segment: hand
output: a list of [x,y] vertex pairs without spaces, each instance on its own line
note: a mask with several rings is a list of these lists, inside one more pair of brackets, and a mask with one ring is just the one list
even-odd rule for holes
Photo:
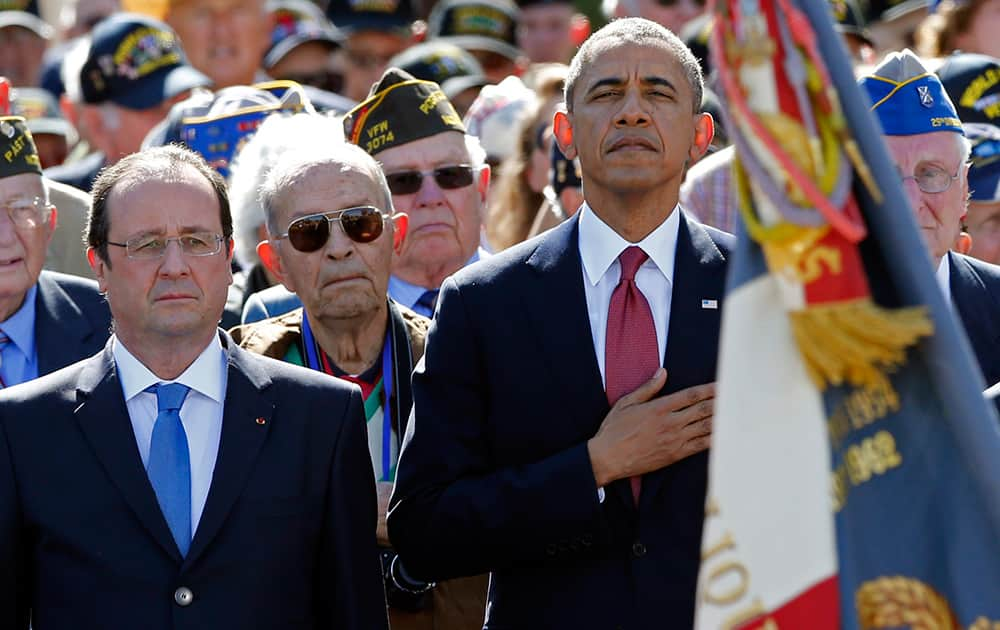
[[376,531],[377,543],[380,546],[387,547],[391,546],[388,535],[386,521],[386,517],[389,506],[389,502],[393,487],[393,484],[389,482],[376,482],[376,487],[378,511],[378,518]]
[[714,404],[715,384],[711,383],[688,388],[660,398],[654,398],[666,381],[666,371],[660,367],[651,379],[629,394],[618,400],[602,423],[597,433],[587,444],[597,486],[602,487],[615,480],[642,474],[662,468],[708,448],[710,442]]

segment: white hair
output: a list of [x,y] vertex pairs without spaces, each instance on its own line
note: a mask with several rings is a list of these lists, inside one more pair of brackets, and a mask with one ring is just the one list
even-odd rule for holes
[[293,150],[298,151],[315,147],[318,142],[324,146],[343,144],[343,129],[341,120],[324,115],[312,113],[299,113],[291,116],[273,115],[268,117],[253,136],[234,157],[229,182],[230,202],[234,225],[235,252],[238,262],[246,268],[260,261],[255,248],[258,243],[258,230],[266,221],[266,212],[259,200],[259,190],[269,171],[283,154]]

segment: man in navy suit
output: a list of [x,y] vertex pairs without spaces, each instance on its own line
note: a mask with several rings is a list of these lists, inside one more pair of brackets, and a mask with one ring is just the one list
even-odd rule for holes
[[114,316],[115,332],[102,352],[60,371],[0,393],[0,627],[16,630],[116,630],[185,628],[280,629],[386,628],[386,613],[375,543],[376,505],[360,392],[327,376],[247,353],[217,328],[231,278],[232,224],[224,182],[199,156],[174,145],[126,157],[108,169],[95,181],[94,204],[88,224],[88,257]]
[[937,76],[928,72],[916,55],[907,50],[889,55],[868,75],[858,82],[872,101],[872,109],[881,124],[889,152],[901,174],[903,185],[936,272],[936,279],[946,298],[953,304],[971,343],[987,387],[1000,381],[1000,267],[951,251],[968,211],[970,143],[954,106]]
[[110,332],[110,312],[94,281],[42,270],[58,219],[58,210],[50,201],[48,186],[43,180],[37,150],[23,117],[0,117],[0,200],[4,204],[0,216],[0,384],[7,386],[15,385],[49,373],[91,355],[103,346]]
[[705,152],[714,134],[711,117],[700,112],[702,81],[698,62],[672,32],[644,19],[615,21],[593,35],[574,58],[566,85],[567,111],[556,114],[553,132],[566,157],[580,159],[586,202],[573,221],[460,272],[445,282],[423,361],[413,376],[414,411],[406,433],[388,520],[390,537],[412,577],[432,580],[492,571],[486,629],[692,627],[699,561],[720,315],[731,236],[696,223],[676,205],[685,166]]

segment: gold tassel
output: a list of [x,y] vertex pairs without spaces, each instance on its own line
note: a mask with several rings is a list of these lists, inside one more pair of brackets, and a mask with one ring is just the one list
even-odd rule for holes
[[881,308],[868,298],[825,306],[811,306],[804,310],[790,312],[793,333],[810,377],[820,391],[824,391],[828,385],[840,385],[846,382],[855,387],[889,386],[887,375],[905,362],[905,351],[922,337],[933,334],[933,325],[928,316],[926,307],[911,307],[892,310]]

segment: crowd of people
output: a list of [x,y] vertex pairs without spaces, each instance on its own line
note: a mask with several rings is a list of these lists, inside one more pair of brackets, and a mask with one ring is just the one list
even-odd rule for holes
[[[713,18],[703,0],[605,0],[598,30],[571,0],[93,0],[0,3],[0,201],[0,506],[0,629],[381,629],[692,628],[700,559],[720,322],[738,212],[723,94],[716,86],[708,44]],[[836,28],[896,166],[942,292],[963,324],[986,384],[1000,382],[1000,46],[1000,0],[828,0]]]

